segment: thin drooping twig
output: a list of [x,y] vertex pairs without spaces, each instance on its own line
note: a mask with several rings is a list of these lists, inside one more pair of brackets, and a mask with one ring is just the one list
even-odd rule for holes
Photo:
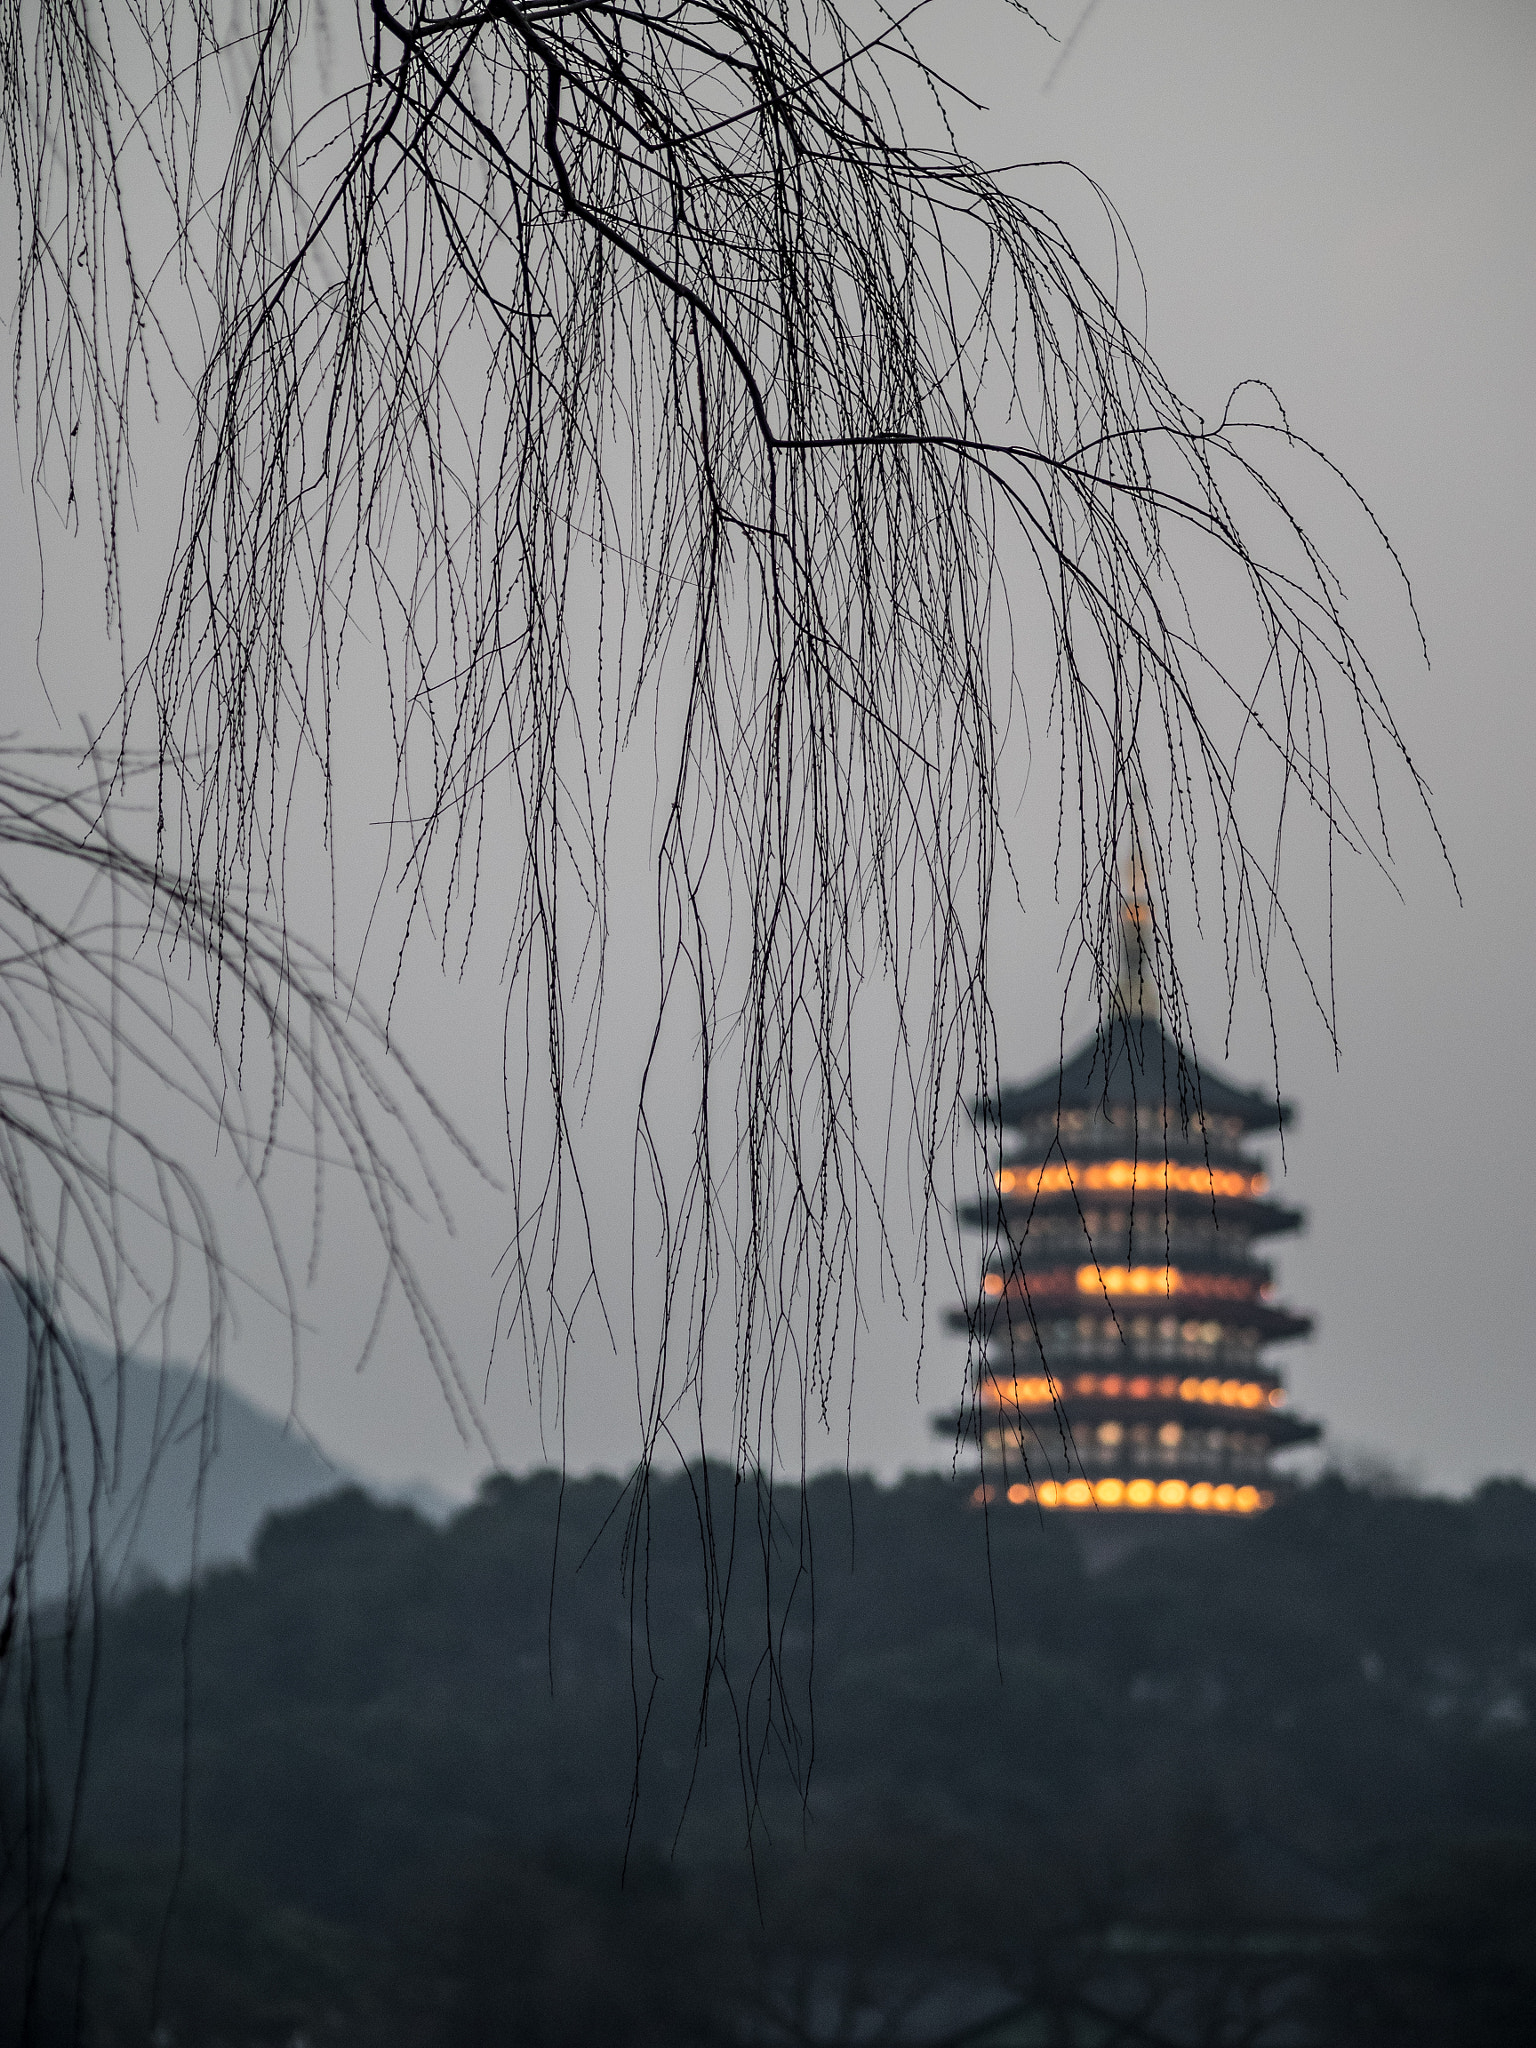
[[[906,16],[759,0],[496,0],[441,8],[359,5],[355,41],[314,62],[298,0],[261,0],[226,38],[205,1],[174,11],[123,0],[98,17],[79,0],[40,11],[2,0],[0,74],[22,232],[15,391],[35,409],[39,476],[93,477],[110,563],[119,561],[127,419],[149,367],[170,362],[190,395],[192,434],[178,540],[147,646],[125,652],[124,736],[151,727],[161,775],[160,853],[221,915],[253,888],[282,905],[287,814],[302,759],[317,763],[328,830],[337,731],[386,722],[396,757],[394,862],[415,916],[438,915],[444,957],[490,915],[510,978],[506,1121],[511,1170],[504,1334],[562,1401],[572,1351],[610,1316],[595,1290],[580,1124],[601,1044],[616,809],[640,737],[656,766],[650,934],[656,973],[629,1141],[634,1246],[658,1245],[660,1333],[633,1322],[639,1469],[685,1429],[771,1476],[793,1416],[797,1461],[859,1341],[870,1286],[896,1287],[921,1338],[934,1254],[954,1273],[958,1252],[942,1221],[977,1160],[965,1106],[997,1078],[989,966],[1014,708],[1056,746],[1057,873],[1096,992],[1112,991],[1120,904],[1115,854],[1137,805],[1154,901],[1152,968],[1171,1030],[1191,1038],[1172,933],[1181,876],[1215,904],[1231,989],[1290,940],[1281,847],[1306,816],[1328,846],[1386,853],[1379,771],[1396,758],[1423,795],[1328,558],[1286,496],[1280,473],[1334,477],[1264,396],[1211,426],[1172,390],[1126,310],[1035,195],[1046,167],[996,177],[954,146],[947,91]],[[1248,651],[1221,657],[1207,621],[1239,605]],[[894,1208],[910,1197],[917,1250],[897,1268]],[[130,166],[156,202],[139,224],[124,200]],[[692,1107],[680,1118],[672,1079],[687,1045]],[[137,259],[138,232],[169,252],[153,271]],[[1331,970],[1313,982],[1331,1029]]]
[[[476,1162],[398,1054],[386,1056],[383,1029],[322,960],[274,926],[176,883],[119,832],[128,810],[81,776],[81,754],[31,752],[0,744],[0,1283],[19,1309],[25,1332],[19,1440],[4,1445],[6,1483],[15,1485],[16,1532],[0,1612],[0,1722],[25,1782],[0,1786],[0,1855],[32,1920],[19,1952],[35,1974],[68,1891],[96,1689],[100,1608],[132,1550],[133,1529],[162,1462],[179,1441],[197,1444],[197,1503],[215,1449],[225,1348],[242,1291],[271,1302],[290,1330],[295,1401],[300,1375],[302,1252],[316,1260],[327,1182],[343,1177],[363,1195],[378,1241],[377,1301],[404,1300],[418,1341],[467,1437],[478,1419],[411,1255],[411,1222],[453,1227],[424,1139],[431,1130]],[[171,1134],[180,1119],[184,1133],[204,1129],[237,1165],[259,1226],[238,1267],[226,1258],[213,1202]],[[161,1396],[146,1444],[124,1454],[124,1369],[130,1356],[161,1365]],[[69,1726],[47,1712],[44,1637],[63,1639],[75,1715]],[[313,1202],[294,1230],[293,1165],[305,1168]],[[185,1358],[199,1369],[168,1398],[167,1367]],[[43,1566],[63,1551],[62,1596]],[[189,1565],[198,1564],[195,1515]]]

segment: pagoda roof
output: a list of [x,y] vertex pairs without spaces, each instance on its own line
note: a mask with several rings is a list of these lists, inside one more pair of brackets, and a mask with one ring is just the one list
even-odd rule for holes
[[1288,1124],[1293,1108],[1267,1091],[1237,1087],[1167,1032],[1157,1017],[1132,1014],[1107,1020],[1068,1057],[1027,1083],[1004,1085],[995,1102],[981,1098],[973,1109],[978,1120],[1014,1126],[1073,1110],[1092,1112],[1115,1108],[1168,1105],[1182,1123],[1200,1114],[1237,1120],[1246,1131]]
[[[1103,1202],[1105,1195],[1098,1191],[1067,1192],[1001,1196],[993,1193],[981,1201],[957,1206],[958,1221],[971,1228],[996,1228],[1003,1217],[1032,1219],[1057,1213],[1077,1217],[1085,1201]],[[1264,1198],[1221,1197],[1221,1215],[1245,1228],[1253,1239],[1299,1231],[1306,1219],[1304,1211]],[[1155,1187],[1132,1196],[1145,1218],[1150,1214],[1154,1231],[1160,1227],[1155,1219],[1182,1215],[1207,1220],[1213,1211],[1211,1195]]]
[[[1261,1346],[1309,1335],[1315,1327],[1312,1317],[1298,1314],[1261,1298],[1238,1300],[1204,1297],[1194,1287],[1177,1297],[1177,1308],[1171,1298],[1154,1296],[1134,1297],[1129,1305],[1124,1297],[1114,1302],[1116,1313],[1126,1317],[1136,1312],[1219,1315],[1235,1326],[1256,1329]],[[1037,1321],[1048,1324],[1066,1311],[1074,1317],[1079,1307],[1095,1311],[1102,1305],[1092,1297],[1077,1294],[1060,1299],[1036,1298],[1036,1320],[1032,1320],[1022,1295],[979,1303],[974,1309],[952,1308],[945,1313],[946,1326],[956,1334],[975,1335],[985,1339],[1010,1333],[1014,1344],[1033,1343]]]

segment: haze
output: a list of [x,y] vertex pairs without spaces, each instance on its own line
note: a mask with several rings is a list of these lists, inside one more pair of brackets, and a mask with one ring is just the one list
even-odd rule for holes
[[[1285,1358],[1297,1406],[1325,1420],[1335,1456],[1382,1458],[1430,1486],[1461,1489],[1490,1473],[1536,1474],[1536,1384],[1522,1294],[1532,1259],[1536,1116],[1523,1058],[1536,1009],[1529,895],[1536,851],[1528,777],[1536,742],[1527,611],[1536,535],[1532,336],[1536,331],[1536,17],[1523,5],[1475,7],[1367,0],[1279,9],[1147,0],[1042,8],[1068,54],[994,8],[954,5],[928,22],[953,79],[988,105],[961,139],[989,162],[1071,159],[1117,204],[1147,277],[1149,341],[1180,389],[1210,417],[1242,376],[1272,383],[1297,430],[1323,446],[1365,496],[1406,564],[1431,652],[1427,673],[1402,610],[1359,533],[1341,566],[1359,572],[1359,623],[1429,788],[1464,900],[1401,776],[1390,792],[1391,878],[1353,861],[1337,873],[1332,911],[1342,1049],[1338,1063],[1299,972],[1283,966],[1276,987],[1282,1088],[1300,1111],[1276,1178],[1310,1216],[1309,1233],[1280,1251],[1280,1292],[1317,1317],[1317,1337]],[[636,1444],[633,1362],[597,1344],[576,1365],[563,1424],[530,1398],[520,1360],[502,1349],[486,1378],[505,1214],[485,1188],[459,1186],[459,1237],[420,1251],[502,1464],[520,1471],[564,1454],[573,1470],[626,1468]],[[332,1222],[332,1258],[306,1309],[313,1328],[300,1400],[306,1425],[352,1467],[466,1493],[491,1454],[456,1435],[429,1374],[399,1329],[358,1376],[348,1271],[367,1241],[342,1204]],[[96,559],[46,538],[49,596],[42,633],[31,509],[14,465],[4,485],[8,600],[3,618],[13,726],[42,741],[110,714],[116,668],[98,623]],[[851,1405],[811,1439],[809,1461],[888,1474],[950,1460],[928,1419],[954,1396],[964,1361],[940,1323],[947,1287],[929,1301],[920,1380],[918,1329],[890,1300],[872,1299]],[[494,943],[461,975],[421,949],[396,1014],[400,1042],[495,1165],[504,1002]],[[1007,1071],[1030,1075],[1057,1052],[1064,912],[1049,884],[1050,815],[1020,830],[1044,857],[1022,875],[1026,914],[1000,931],[998,1001]],[[382,836],[361,829],[338,843],[335,916],[342,957],[388,991],[388,941],[362,942],[380,876]],[[1185,956],[1206,1058],[1257,1084],[1272,1070],[1263,1006],[1242,1007],[1226,1050],[1220,962]],[[253,1308],[230,1366],[236,1383],[280,1409],[292,1394],[280,1331]],[[142,485],[145,560],[174,514],[174,459]],[[1088,195],[1061,174],[1062,210],[1090,231]],[[329,887],[293,908],[327,940]],[[1068,1005],[1069,1037],[1091,1027],[1086,993]],[[615,1137],[615,1178],[628,1183],[628,1137]],[[608,1243],[623,1300],[627,1246]],[[590,1113],[598,1129],[614,1107],[599,1087]]]

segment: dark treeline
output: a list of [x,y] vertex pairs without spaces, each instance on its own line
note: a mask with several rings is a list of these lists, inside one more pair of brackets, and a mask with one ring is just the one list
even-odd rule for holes
[[[1485,2043],[1526,2040],[1536,1984],[1536,1490],[1496,1481],[1465,1502],[1388,1495],[1325,1478],[1253,1524],[1070,1525],[1011,1510],[984,1518],[946,1481],[821,1481],[774,1504],[714,1471],[655,1484],[641,1519],[616,1481],[495,1480],[444,1529],[350,1491],[267,1523],[249,1567],[217,1570],[186,1596],[150,1587],[108,1610],[88,1731],[61,1661],[38,1672],[51,1799],[61,1815],[83,1732],[90,1762],[75,1852],[31,1997],[39,2039],[178,2044],[809,2041]],[[5,1732],[8,2027],[21,1993],[19,1678]],[[708,1633],[704,1573],[730,1577],[727,1638]]]

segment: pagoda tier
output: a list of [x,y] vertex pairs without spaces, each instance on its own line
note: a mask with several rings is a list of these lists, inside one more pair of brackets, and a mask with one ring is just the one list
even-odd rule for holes
[[1030,1085],[1006,1088],[975,1112],[1000,1138],[992,1191],[961,1218],[984,1231],[991,1250],[974,1304],[949,1318],[976,1343],[973,1398],[964,1417],[941,1418],[939,1429],[980,1441],[981,1497],[1056,1508],[1252,1513],[1269,1505],[1282,1481],[1270,1467],[1275,1451],[1319,1438],[1320,1427],[1289,1414],[1282,1378],[1263,1355],[1268,1345],[1305,1334],[1312,1323],[1272,1301],[1272,1272],[1254,1246],[1300,1226],[1300,1213],[1272,1201],[1262,1163],[1243,1141],[1288,1120],[1289,1108],[1196,1066],[1162,1027],[1144,974],[1140,932],[1148,909],[1134,882],[1125,916],[1124,969],[1110,1019],[1071,1058]]

